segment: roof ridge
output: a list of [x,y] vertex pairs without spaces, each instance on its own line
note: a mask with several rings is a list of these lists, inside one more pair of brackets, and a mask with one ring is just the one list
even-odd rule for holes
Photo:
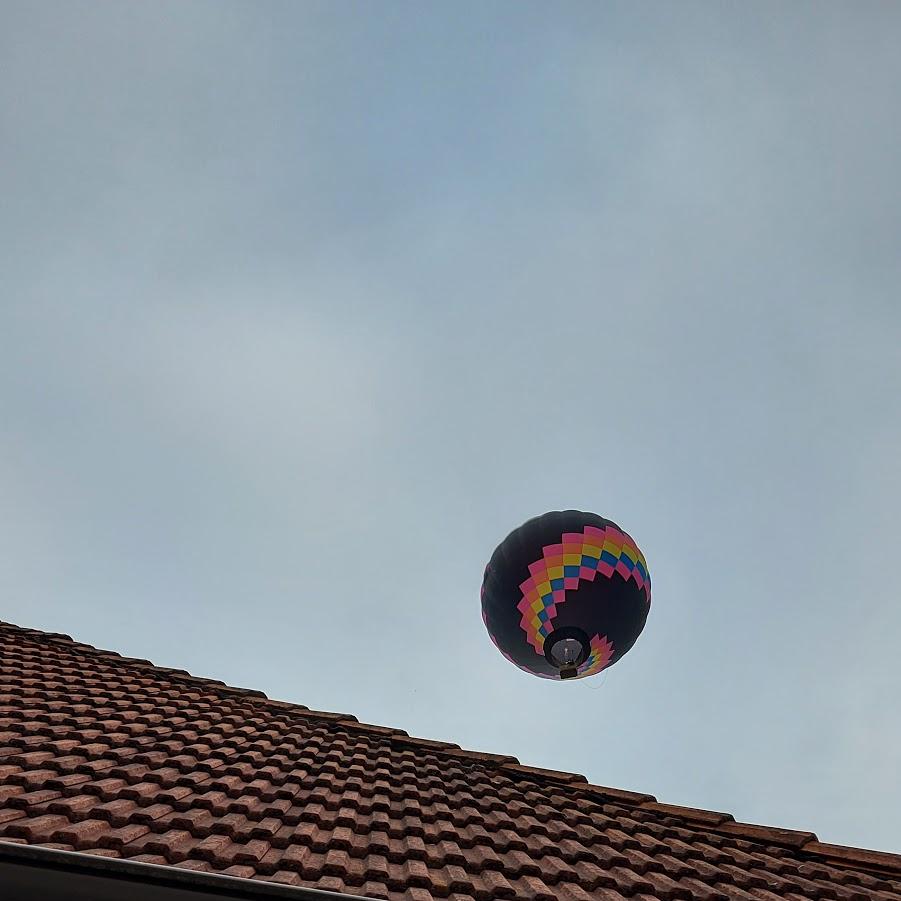
[[[103,649],[75,640],[69,634],[45,632],[0,620],[0,631],[16,631],[38,642],[69,646],[96,657],[111,659],[117,663],[126,665],[142,671],[151,671],[162,675],[171,680],[208,688],[223,696],[231,696],[260,699],[273,704],[285,704],[300,711],[315,713],[303,705],[272,700],[262,691],[231,686],[220,680],[196,676],[185,670],[157,665],[146,659],[125,656],[115,651]],[[348,719],[357,719],[348,715]]]
[[584,775],[523,765],[513,756],[463,749],[457,744],[415,737],[400,729],[360,722],[354,715],[315,710],[298,703],[271,699],[262,691],[233,687],[219,680],[195,676],[184,670],[157,666],[147,659],[133,658],[76,641],[70,635],[31,629],[0,620],[0,632],[11,631],[23,634],[36,641],[70,646],[97,657],[110,659],[143,672],[163,674],[169,679],[214,690],[222,697],[235,697],[284,712],[295,711],[303,717],[331,722],[346,730],[377,735],[400,747],[412,747],[494,768],[508,778],[553,785],[563,790],[574,791],[613,805],[660,814],[685,823],[697,829],[730,838],[791,849],[805,857],[838,867],[863,869],[883,875],[901,875],[901,854],[820,842],[815,833],[736,821],[732,814],[659,802],[653,795],[589,783]]

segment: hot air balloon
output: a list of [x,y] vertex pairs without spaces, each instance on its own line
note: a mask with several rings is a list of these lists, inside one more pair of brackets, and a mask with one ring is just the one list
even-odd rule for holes
[[592,513],[571,510],[546,513],[530,520],[512,532],[495,550],[485,571],[481,592],[482,616],[492,641],[506,658],[526,672],[549,679],[582,678],[596,674],[619,660],[634,644],[645,625],[651,602],[651,583],[646,561],[634,540],[613,522]]

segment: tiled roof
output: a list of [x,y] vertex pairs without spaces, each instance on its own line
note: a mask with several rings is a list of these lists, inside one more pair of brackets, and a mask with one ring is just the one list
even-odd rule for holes
[[521,766],[514,758],[463,750],[455,745],[413,738],[399,730],[363,724],[350,716],[320,712],[77,643],[67,637],[0,624],[0,841],[33,844],[388,899],[478,901],[507,898],[541,901],[640,899],[770,899],[901,900],[901,856],[821,844],[813,834],[737,823],[727,814],[660,804],[652,796],[589,784],[582,776]]

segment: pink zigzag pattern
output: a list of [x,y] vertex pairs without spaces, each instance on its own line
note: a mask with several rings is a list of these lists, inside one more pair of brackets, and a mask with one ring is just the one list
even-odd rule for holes
[[523,596],[517,607],[521,614],[521,625],[529,642],[538,653],[542,653],[545,640],[552,630],[551,626],[559,605],[565,602],[567,591],[577,590],[580,580],[593,581],[598,572],[610,579],[616,571],[626,580],[632,578],[645,595],[646,601],[650,605],[650,579],[645,558],[631,537],[612,525],[601,528],[587,525],[581,533],[563,533],[561,543],[542,547],[542,559],[529,565],[529,577],[519,586]]

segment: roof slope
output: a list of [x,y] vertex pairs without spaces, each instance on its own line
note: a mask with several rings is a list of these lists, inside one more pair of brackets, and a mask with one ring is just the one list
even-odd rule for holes
[[648,795],[589,785],[582,776],[523,767],[513,758],[462,750],[455,745],[412,738],[402,731],[358,723],[353,717],[321,712],[89,647],[61,636],[0,624],[0,839],[388,899],[534,899],[540,901],[635,898],[678,899],[901,899],[901,856],[822,844],[811,834],[736,823],[726,814],[660,804]]

